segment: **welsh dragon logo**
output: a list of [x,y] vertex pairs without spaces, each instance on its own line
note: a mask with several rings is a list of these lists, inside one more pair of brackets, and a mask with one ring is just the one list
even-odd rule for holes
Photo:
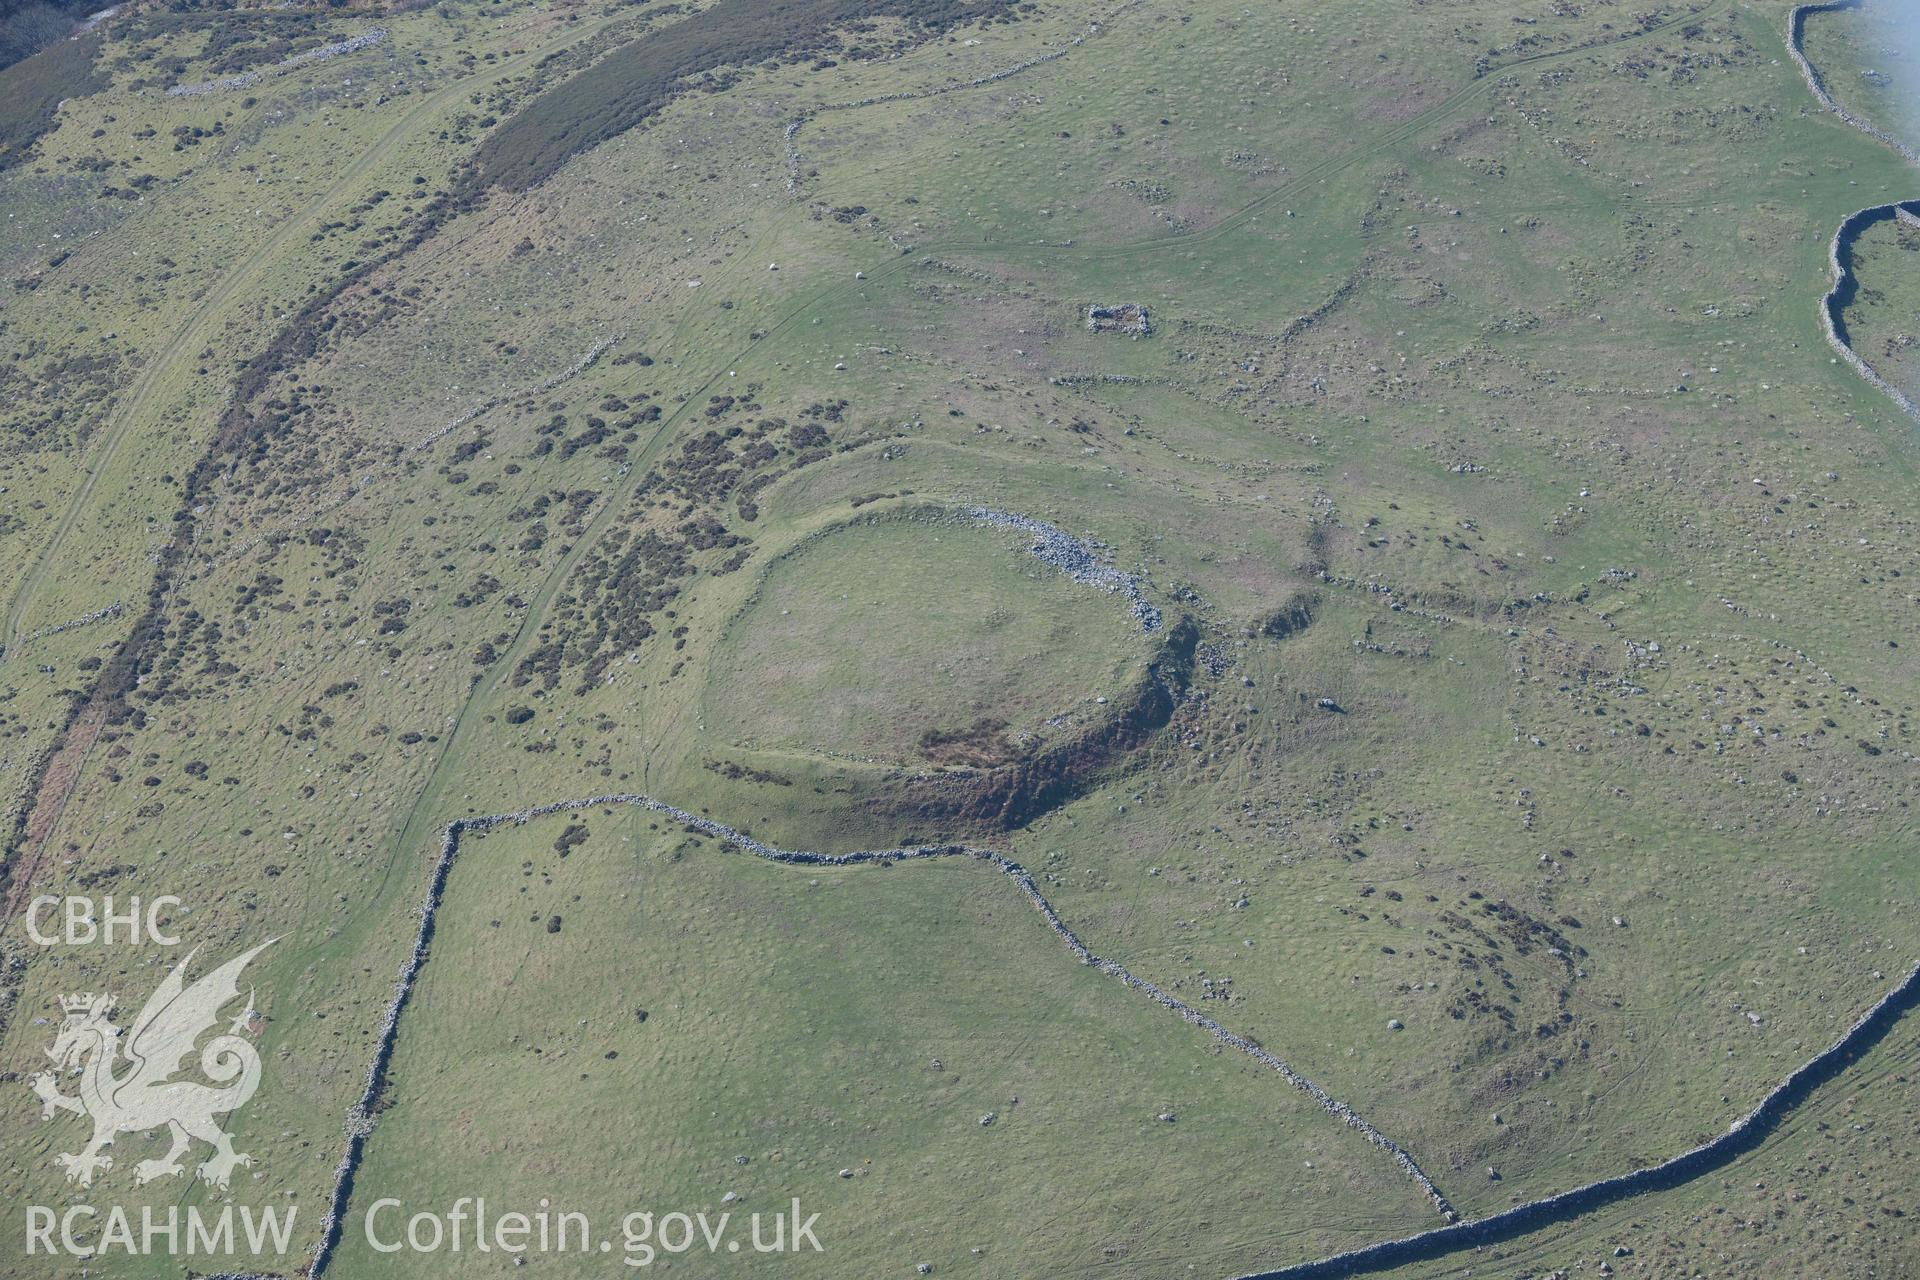
[[258,1051],[240,1032],[253,1013],[251,991],[245,1009],[199,1051],[200,1070],[214,1085],[172,1079],[204,1033],[217,1024],[220,1009],[238,997],[240,972],[271,940],[222,965],[188,986],[183,975],[198,949],[176,965],[150,997],[125,1034],[108,1019],[116,1003],[112,995],[91,993],[61,998],[65,1016],[48,1055],[64,1073],[80,1068],[78,1096],[60,1093],[54,1072],[42,1071],[30,1083],[42,1102],[42,1119],[52,1119],[57,1109],[92,1119],[93,1137],[81,1152],[56,1156],[70,1182],[88,1187],[97,1172],[112,1168],[113,1158],[101,1153],[119,1134],[145,1132],[164,1126],[171,1130],[172,1147],[162,1158],[141,1160],[135,1170],[136,1185],[185,1172],[180,1161],[196,1138],[213,1146],[213,1154],[196,1170],[211,1186],[225,1189],[235,1168],[252,1164],[252,1157],[234,1150],[231,1137],[213,1119],[242,1107],[256,1092],[262,1071]]

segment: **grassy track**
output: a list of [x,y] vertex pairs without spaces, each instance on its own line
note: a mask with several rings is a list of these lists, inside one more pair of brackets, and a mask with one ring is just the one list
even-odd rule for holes
[[[326,188],[283,222],[224,276],[148,364],[136,382],[111,413],[80,484],[16,590],[0,633],[0,664],[15,654],[30,603],[141,413],[157,391],[193,351],[201,347],[230,302],[259,279],[297,235],[309,232],[316,221],[346,192],[414,135],[423,122],[474,89],[473,79],[463,78],[445,85],[409,111],[385,135],[354,159]],[[489,69],[488,79],[497,79],[523,69],[554,51],[545,48],[504,59]],[[562,46],[586,39],[617,20],[605,17],[569,33]]]

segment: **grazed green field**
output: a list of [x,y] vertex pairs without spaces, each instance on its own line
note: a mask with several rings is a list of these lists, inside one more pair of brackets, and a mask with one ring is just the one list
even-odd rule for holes
[[[1469,1257],[1378,1272],[1396,1280],[1425,1280],[1485,1273],[1579,1274],[1606,1265],[1619,1275],[1809,1275],[1833,1277],[1900,1276],[1911,1270],[1911,1249],[1904,1223],[1913,1210],[1907,1170],[1916,1154],[1911,1120],[1913,1067],[1920,1040],[1909,1030],[1884,1042],[1848,1074],[1846,1082],[1808,1104],[1767,1144],[1712,1176],[1660,1196],[1619,1206]],[[1838,1251],[1836,1236],[1850,1243]]]
[[[28,893],[179,894],[186,938],[211,960],[280,936],[255,966],[264,1085],[228,1125],[257,1162],[224,1193],[183,1179],[133,1188],[130,1169],[162,1136],[123,1136],[97,1203],[299,1206],[289,1274],[309,1255],[446,821],[592,795],[641,791],[784,847],[841,851],[956,838],[1009,852],[1085,945],[1273,1052],[1401,1145],[1468,1217],[1664,1158],[1724,1128],[1913,966],[1914,424],[1832,355],[1816,322],[1833,228],[1855,209],[1920,193],[1901,159],[1817,106],[1783,49],[1786,4],[1190,6],[1023,4],[951,27],[879,11],[789,40],[712,8],[474,5],[313,15],[131,9],[100,26],[91,91],[0,176],[7,432],[0,448],[0,788],[10,807],[0,1198],[63,1205],[78,1119],[41,1120],[28,1087],[70,990],[114,989],[129,1017],[172,953],[31,945],[20,928]],[[1010,880],[975,860],[832,869],[769,865],[640,811],[592,809],[471,837],[449,878],[329,1276],[468,1274],[473,1258],[376,1254],[358,1230],[375,1199],[566,1202],[594,1217],[808,1203],[828,1250],[778,1264],[798,1275],[1236,1275],[1438,1223],[1390,1158],[1264,1069],[1075,959]],[[1409,1275],[1612,1267],[1617,1274],[1895,1274],[1912,1250],[1911,1031],[1901,1031],[1725,1174]],[[1916,296],[1902,227],[1886,222],[1862,244],[1851,329],[1874,367],[1903,381]],[[1139,583],[1165,628],[1034,560],[1019,535],[932,518],[978,505],[1054,523]],[[1846,14],[1811,21],[1808,50],[1855,109],[1890,114],[1902,83],[1857,74],[1877,45]],[[573,109],[609,79],[638,85],[633,125]],[[1088,329],[1089,305],[1144,304],[1145,336]],[[113,1257],[95,1275],[179,1275],[178,1259]],[[386,38],[335,58],[279,63],[379,24]],[[0,1252],[7,1275],[69,1275],[78,1264]],[[617,1264],[568,1256],[528,1260],[582,1275]],[[246,87],[166,94],[254,69]]]
[[948,523],[890,521],[854,526],[805,543],[776,562],[749,605],[734,618],[716,656],[704,710],[708,731],[717,741],[754,749],[901,761],[997,763],[1048,739],[1098,721],[1140,681],[1149,642],[1118,599],[1081,586],[1027,556],[1018,540],[948,518]]
[[[531,1207],[541,1196],[589,1215],[626,1252],[615,1227],[631,1212],[733,1212],[744,1236],[751,1213],[786,1210],[794,1197],[819,1218],[821,1251],[744,1260],[780,1275],[984,1267],[997,1274],[1141,1273],[1205,1258],[1221,1273],[1309,1255],[1423,1224],[1429,1215],[1409,1186],[1289,1088],[1071,959],[1004,878],[975,863],[825,871],[765,865],[628,812],[597,810],[496,833],[468,849],[439,945],[450,962],[422,987],[420,1019],[397,1066],[392,1124],[362,1180],[369,1195],[404,1198],[408,1213],[470,1195]],[[380,1258],[361,1239],[341,1255],[346,1275],[464,1274],[467,1259]],[[426,1171],[418,1156],[459,1133],[471,1158]],[[551,1264],[568,1274],[600,1274],[607,1264],[593,1252]],[[562,858],[551,845],[569,823],[591,831]],[[1248,1224],[1223,1241],[1214,1223]],[[731,1264],[688,1257],[696,1272]]]

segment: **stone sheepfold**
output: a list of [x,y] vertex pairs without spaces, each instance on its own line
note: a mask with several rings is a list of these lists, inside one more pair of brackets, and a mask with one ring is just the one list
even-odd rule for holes
[[1107,332],[1124,333],[1137,337],[1147,336],[1152,330],[1148,310],[1143,304],[1131,302],[1109,304],[1092,304],[1087,307],[1085,318],[1086,328],[1092,332]]

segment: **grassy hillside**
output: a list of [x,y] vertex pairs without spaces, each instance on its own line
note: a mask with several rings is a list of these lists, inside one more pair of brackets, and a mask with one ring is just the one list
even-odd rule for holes
[[[785,1275],[981,1266],[1002,1274],[1157,1271],[1204,1255],[1222,1273],[1299,1259],[1430,1218],[1413,1190],[1298,1095],[1238,1055],[1222,1056],[1168,1015],[1068,957],[1010,885],[982,865],[937,864],[810,873],[724,853],[646,817],[608,809],[494,833],[464,853],[438,944],[449,962],[428,980],[395,1073],[394,1108],[361,1182],[424,1208],[467,1194],[530,1207],[541,1197],[584,1213],[610,1236],[629,1212],[734,1212],[745,1235],[749,1213],[786,1210],[794,1196],[819,1217],[820,1250],[744,1260]],[[342,1250],[342,1275],[462,1274],[465,1260],[380,1257],[360,1238]],[[593,1250],[553,1264],[572,1274],[596,1274],[606,1263]],[[433,1154],[455,1132],[471,1144],[469,1161],[445,1162]],[[731,1264],[694,1255],[696,1271]],[[1214,1223],[1247,1223],[1223,1240]],[[561,854],[557,837],[584,828]]]
[[[1663,1158],[1723,1129],[1920,959],[1912,898],[1914,425],[1830,351],[1816,318],[1833,228],[1861,206],[1920,194],[1901,159],[1816,104],[1782,46],[1787,6],[1245,5],[791,6],[767,22],[714,6],[449,4],[372,16],[129,13],[100,29],[96,92],[69,98],[0,182],[8,427],[0,460],[0,788],[9,806],[5,1069],[31,1075],[71,990],[145,995],[171,954],[30,945],[19,922],[32,893],[179,894],[189,940],[221,958],[278,935],[255,969],[265,1084],[230,1125],[258,1163],[225,1194],[185,1180],[132,1187],[128,1157],[89,1193],[127,1204],[298,1204],[289,1273],[309,1254],[448,820],[639,791],[784,847],[835,852],[960,839],[1010,853],[1087,947],[1253,1040],[1402,1146],[1469,1217]],[[566,1200],[595,1216],[819,1200],[829,1249],[795,1274],[1241,1274],[1438,1222],[1388,1153],[1200,1030],[1078,963],[1009,880],[972,861],[821,870],[764,864],[636,811],[593,809],[476,837],[452,869],[329,1275],[460,1273],[470,1259],[376,1254],[355,1232],[378,1197]],[[1906,1256],[1900,1105],[1906,1034],[1730,1174],[1424,1274],[1608,1264],[1623,1275],[1719,1264],[1853,1275],[1830,1259]],[[1904,378],[1905,229],[1889,221],[1862,245],[1855,331],[1869,360]],[[23,1101],[0,1115],[8,1203],[64,1203],[77,1119],[44,1121]],[[1088,323],[1090,306],[1144,306],[1144,334]],[[1053,526],[1069,545],[966,516],[981,508]],[[110,1258],[102,1275],[177,1274],[177,1262]]]

